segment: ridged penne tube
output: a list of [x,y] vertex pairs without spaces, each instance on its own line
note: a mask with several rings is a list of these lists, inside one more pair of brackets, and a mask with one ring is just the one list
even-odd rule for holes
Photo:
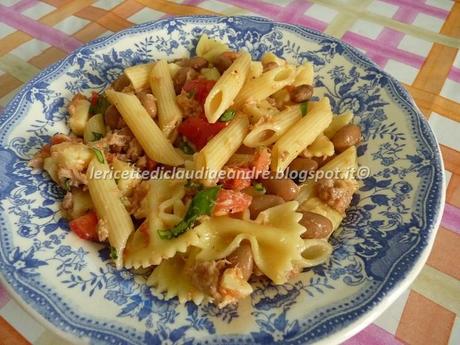
[[296,68],[295,77],[293,84],[294,86],[298,86],[303,84],[312,85],[313,85],[314,77],[314,72],[313,65],[308,62]]
[[248,72],[251,59],[250,55],[244,51],[222,75],[218,80],[207,96],[204,107],[206,117],[210,123],[215,123],[224,111],[232,105],[236,96],[241,89],[243,85]]
[[157,103],[159,123],[160,127],[164,134],[168,137],[180,122],[182,118],[182,113],[176,102],[176,96],[173,83],[167,61],[165,60],[159,60],[152,68],[149,80],[151,89],[153,94],[157,99]]
[[106,94],[110,102],[114,104],[128,126],[146,153],[149,158],[157,162],[173,166],[183,165],[184,159],[176,152],[173,146],[168,140],[164,134],[147,112],[139,100],[135,95],[127,94],[108,89]]
[[279,90],[293,82],[295,75],[295,68],[288,65],[277,67],[262,74],[257,78],[249,80],[246,82],[241,90],[238,94],[235,100],[235,108],[249,102],[256,102],[265,99]]
[[124,73],[131,83],[133,87],[136,92],[140,91],[140,90],[148,88],[149,84],[149,76],[152,68],[155,63],[149,63],[147,64],[140,64],[128,67],[124,70]]
[[[236,151],[240,146],[248,130],[249,124],[247,116],[243,114],[239,114],[227,127],[222,130],[205,145],[200,152],[195,155],[195,167],[198,171],[201,169],[208,170],[213,173],[219,171]],[[212,181],[202,181],[206,184],[212,184]]]
[[318,239],[304,239],[304,249],[302,253],[303,260],[300,261],[300,266],[305,268],[307,267],[311,267],[319,265],[325,262],[329,259],[332,252],[332,247],[326,240]]
[[180,68],[182,67],[177,64],[172,62],[170,63],[168,63],[168,69],[171,76],[172,79],[178,71],[178,70],[182,69]]
[[[346,150],[338,155],[320,168],[317,170],[323,172],[336,170],[343,173],[345,178],[350,178],[349,173],[354,171],[358,168],[356,146],[351,146]],[[301,185],[298,193],[296,199],[301,205],[308,199],[313,195],[313,190],[315,185],[315,181],[309,180]]]
[[272,144],[278,140],[292,125],[301,119],[301,111],[299,106],[291,106],[293,107],[288,107],[284,110],[276,115],[274,115],[261,124],[254,127],[248,134],[243,141],[244,145],[250,147],[267,146]]
[[224,52],[229,51],[228,45],[222,42],[217,40],[211,39],[204,33],[200,38],[196,47],[196,55],[203,57],[209,61],[213,63],[218,56]]
[[264,65],[265,65],[271,62],[275,62],[278,66],[281,66],[286,64],[286,60],[281,58],[277,56],[271,52],[267,52],[265,53],[264,53],[261,59],[261,63]]
[[339,129],[348,124],[352,121],[353,115],[352,111],[348,111],[344,113],[343,114],[334,116],[332,122],[324,132],[324,133],[328,138],[332,138]]
[[319,170],[326,171],[338,170],[340,172],[345,172],[343,173],[349,172],[354,170],[358,167],[357,162],[357,154],[355,145],[350,147],[320,168]]
[[134,226],[130,216],[120,198],[120,192],[114,179],[110,176],[111,170],[107,163],[101,163],[95,156],[90,163],[87,171],[88,183],[88,189],[99,218],[99,226],[103,228],[106,227],[109,242],[111,246],[116,252],[115,264],[118,269],[123,268],[123,252],[128,238],[134,230]]
[[257,78],[263,73],[263,66],[261,62],[259,61],[251,61],[249,69],[249,74],[248,72],[247,80],[249,80]]
[[[131,83],[133,87],[136,92],[149,88],[149,78],[151,70],[155,63],[149,63],[145,64],[140,64],[129,67],[124,70],[124,73]],[[174,77],[175,74],[181,67],[175,63],[168,63],[168,66],[171,77]]]
[[332,120],[332,116],[329,99],[325,97],[319,102],[313,106],[310,106],[311,110],[303,117],[288,129],[274,145],[272,151],[272,160],[271,165],[272,171],[284,171],[289,164],[309,145],[325,130]]

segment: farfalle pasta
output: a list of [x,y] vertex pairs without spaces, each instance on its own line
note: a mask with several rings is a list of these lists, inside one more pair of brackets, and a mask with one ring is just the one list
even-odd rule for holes
[[178,298],[180,302],[213,303],[223,307],[250,296],[253,291],[251,276],[262,276],[276,284],[285,284],[301,271],[326,262],[333,251],[328,240],[339,227],[358,185],[352,173],[357,166],[356,146],[360,140],[360,128],[354,124],[352,112],[334,115],[328,98],[314,97],[314,69],[310,62],[295,63],[266,51],[258,62],[247,51],[232,51],[227,44],[203,35],[198,42],[194,56],[170,61],[164,59],[127,67],[123,74],[101,93],[76,94],[68,103],[70,135],[56,134],[36,155],[30,164],[47,172],[53,181],[66,191],[62,209],[74,234],[86,240],[108,243],[113,261],[118,269],[144,268],[153,270],[146,283],[165,299]]
[[151,180],[149,183],[149,189],[146,196],[148,208],[148,213],[145,221],[139,228],[129,239],[125,249],[124,261],[125,267],[130,268],[148,267],[152,265],[158,265],[161,261],[172,257],[177,253],[184,253],[190,245],[196,245],[198,242],[198,236],[193,231],[185,233],[184,235],[167,241],[162,240],[159,236],[157,230],[174,226],[181,221],[184,216],[187,208],[182,200],[185,194],[184,181],[170,180]]

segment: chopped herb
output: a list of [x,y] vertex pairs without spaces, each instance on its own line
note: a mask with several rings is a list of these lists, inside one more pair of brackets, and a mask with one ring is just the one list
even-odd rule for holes
[[104,135],[101,133],[96,132],[92,132],[93,138],[94,138],[93,141],[97,141],[103,138]]
[[196,90],[192,89],[194,90],[192,90],[187,93],[187,97],[190,99],[194,98],[194,97],[196,94]]
[[103,155],[102,151],[95,147],[92,147],[92,149],[96,156],[97,160],[101,163],[105,163],[104,154]]
[[304,102],[300,103],[300,108],[302,117],[306,115],[308,110],[308,104],[307,102]]
[[118,259],[118,256],[116,248],[112,247],[110,249],[110,257],[114,260]]
[[69,191],[70,191],[71,187],[70,182],[71,184],[71,179],[69,178],[65,178],[63,186],[64,190]]
[[179,143],[179,148],[186,154],[191,155],[195,153],[195,151],[194,149],[186,140],[182,139]]
[[266,191],[265,187],[260,183],[255,183],[253,187],[254,187],[254,190],[261,193],[265,193]]
[[231,120],[235,117],[236,113],[236,111],[230,108],[229,108],[220,116],[219,121],[222,122],[227,122]]
[[91,105],[89,111],[91,115],[100,114],[104,114],[107,109],[110,105],[110,104],[105,96],[101,94],[93,94],[93,99],[92,97]]
[[217,196],[220,190],[221,186],[216,186],[199,191],[193,198],[185,216],[184,219],[171,229],[167,230],[158,230],[158,234],[161,239],[165,240],[169,240],[177,237],[184,233],[193,226],[198,218],[203,215],[210,215],[216,202]]

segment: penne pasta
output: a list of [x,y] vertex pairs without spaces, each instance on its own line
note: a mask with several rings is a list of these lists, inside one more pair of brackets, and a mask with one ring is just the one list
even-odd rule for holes
[[[195,166],[196,170],[204,169],[205,171],[208,170],[213,173],[219,171],[236,151],[241,144],[247,132],[249,126],[249,122],[247,118],[244,114],[239,114],[229,125],[218,133],[215,137],[211,139],[201,151],[195,155]],[[207,185],[213,184],[214,181],[207,180],[202,182]]]
[[181,68],[182,67],[175,63],[168,63],[168,69],[171,77],[172,79],[175,75]]
[[319,102],[310,108],[313,108],[302,118],[289,128],[274,145],[272,151],[272,158],[271,167],[273,171],[284,171],[289,164],[309,145],[325,130],[332,120],[332,115],[328,98],[325,97]]
[[[149,77],[152,69],[155,63],[149,63],[147,64],[139,64],[134,66],[128,67],[124,70],[124,73],[131,83],[133,87],[134,91],[138,92],[145,89],[149,89]],[[175,63],[168,63],[168,67],[171,77],[173,77],[181,67]]]
[[271,52],[268,52],[264,53],[261,59],[261,63],[264,65],[266,65],[271,62],[273,62],[280,66],[286,65],[286,60],[281,58],[277,56]]
[[124,71],[124,73],[131,83],[135,91],[138,92],[149,87],[149,77],[151,70],[155,63],[149,63],[147,64],[140,64],[126,68]]
[[332,138],[338,130],[339,130],[344,126],[348,124],[352,121],[353,115],[352,111],[348,111],[344,113],[343,114],[334,116],[332,122],[324,132],[324,133],[328,138]]
[[196,55],[204,58],[213,63],[215,62],[216,58],[224,52],[229,51],[228,45],[224,43],[210,38],[204,33],[200,38],[196,47]]
[[304,249],[302,253],[303,260],[301,260],[300,266],[306,268],[304,267],[309,267],[316,266],[325,262],[328,260],[332,252],[332,247],[326,240],[320,239],[304,239]]
[[249,69],[251,58],[248,53],[242,53],[223,74],[218,80],[207,96],[204,107],[206,117],[210,123],[214,123],[218,120],[222,113],[232,105],[236,96],[242,87]]
[[296,68],[295,77],[293,84],[293,86],[297,86],[305,84],[309,85],[313,85],[314,79],[314,74],[313,65],[308,62]]
[[263,72],[263,66],[261,62],[257,61],[251,61],[249,69],[249,74],[248,72],[247,80],[251,80],[259,77]]
[[177,153],[172,145],[144,108],[138,98],[134,95],[127,94],[108,89],[106,94],[110,102],[115,105],[126,123],[150,159],[165,164],[173,166],[183,165],[184,159]]
[[117,186],[120,191],[122,196],[126,196],[131,194],[136,186],[142,181],[140,173],[135,167],[127,162],[120,160],[116,158],[112,160],[112,167],[114,171],[120,176],[117,180]]
[[111,170],[106,162],[100,162],[95,156],[89,164],[87,173],[88,181],[88,189],[99,218],[99,229],[105,229],[101,232],[107,231],[108,240],[112,248],[112,254],[115,250],[114,258],[117,269],[123,268],[123,252],[130,234],[134,231],[134,226],[130,216],[120,198],[121,196],[114,179],[110,176]]
[[278,67],[261,74],[258,78],[252,79],[247,81],[244,86],[238,94],[234,102],[236,107],[242,106],[244,103],[255,102],[265,99],[279,90],[293,82],[295,75],[295,71],[294,67],[287,65]]
[[278,140],[291,126],[301,119],[301,111],[299,106],[293,106],[287,108],[281,112],[269,118],[267,121],[255,126],[248,134],[243,141],[244,145],[250,147],[267,146],[272,144]]
[[157,100],[158,116],[160,128],[168,138],[170,135],[180,122],[182,118],[182,113],[176,102],[176,96],[173,83],[166,60],[160,60],[155,64],[151,70],[150,79],[150,86],[153,94]]
[[[338,155],[320,168],[317,170],[322,172],[331,171],[337,171],[342,174],[342,177],[346,178],[350,178],[350,172],[355,172],[358,166],[357,161],[357,156],[356,147],[352,146],[343,152]],[[296,199],[301,204],[311,197],[314,194],[313,191],[315,185],[315,181],[309,180],[301,185],[298,193]]]
[[337,170],[344,173],[355,170],[358,167],[357,162],[357,152],[355,146],[351,146],[346,150],[338,155],[319,169],[323,171],[328,171]]

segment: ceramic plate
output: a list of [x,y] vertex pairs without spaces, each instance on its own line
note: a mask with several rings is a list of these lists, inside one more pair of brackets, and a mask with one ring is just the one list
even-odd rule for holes
[[[321,33],[294,25],[278,23],[255,17],[204,17],[180,17],[144,24],[89,43],[45,70],[27,84],[9,104],[0,119],[0,268],[4,282],[26,309],[54,330],[72,341],[96,344],[270,344],[337,343],[359,331],[385,309],[410,283],[423,266],[432,244],[443,207],[443,168],[438,146],[432,132],[409,96],[399,83],[349,45]],[[128,66],[160,58],[180,58],[192,51],[199,37],[204,33],[228,42],[233,50],[247,49],[257,60],[268,50],[295,63],[312,62],[315,67],[316,95],[329,97],[334,113],[352,110],[365,138],[358,149],[360,164],[369,168],[372,175],[363,180],[344,221],[340,235],[332,240],[334,251],[329,263],[303,273],[298,280],[279,286],[259,284],[251,297],[234,306],[220,310],[213,306],[180,305],[176,299],[166,301],[145,286],[145,277],[135,276],[130,271],[116,271],[110,262],[108,248],[83,241],[70,232],[67,223],[58,212],[58,202],[64,193],[45,176],[28,168],[28,160],[55,132],[66,132],[66,106],[74,93],[102,90]]]

